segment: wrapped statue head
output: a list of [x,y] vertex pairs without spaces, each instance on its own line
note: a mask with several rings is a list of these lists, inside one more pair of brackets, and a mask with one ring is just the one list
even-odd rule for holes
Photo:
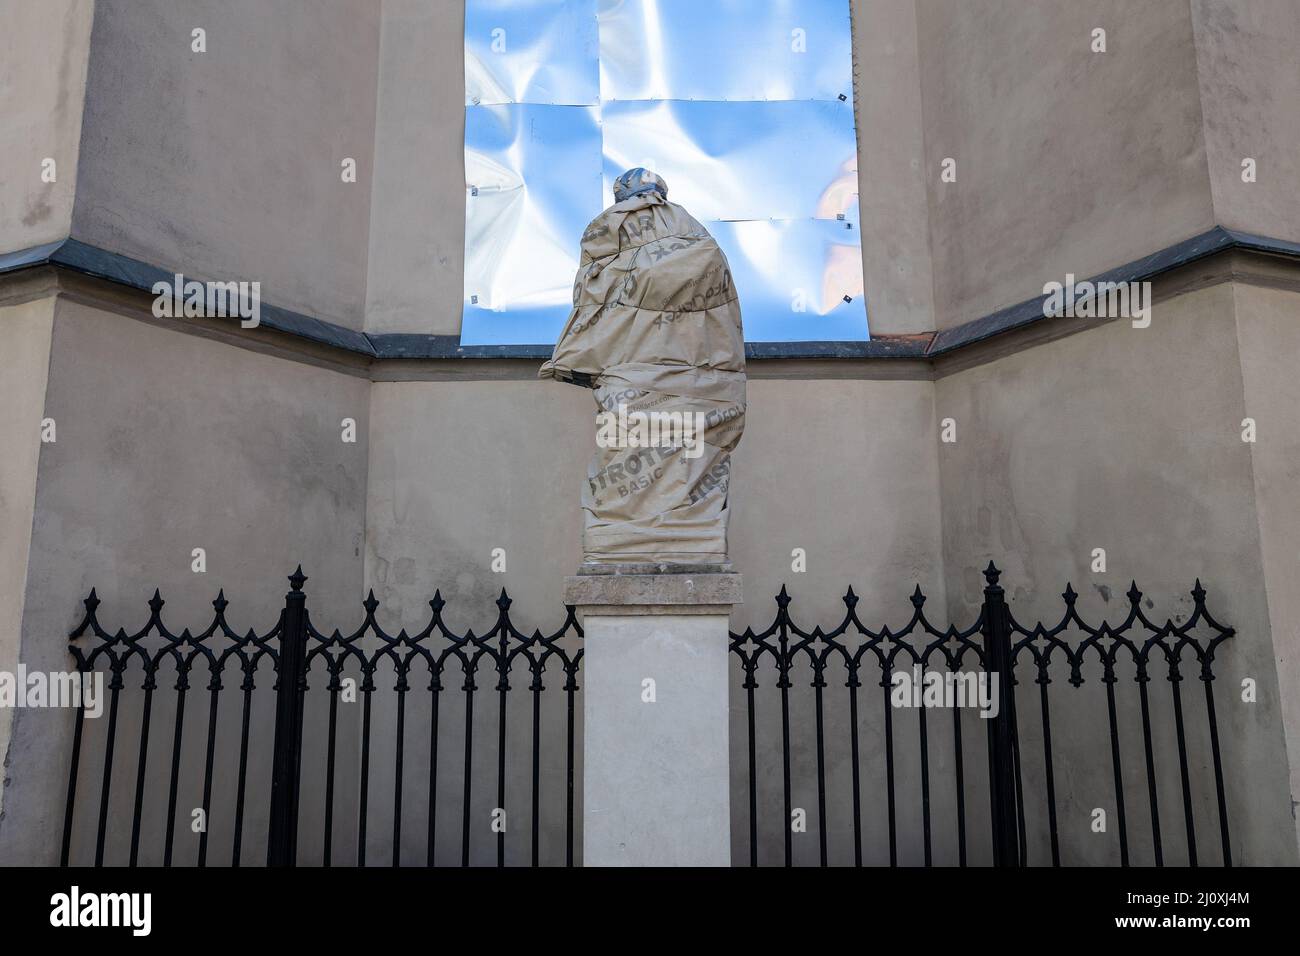
[[626,171],[615,180],[613,186],[613,191],[616,203],[620,203],[629,198],[651,191],[657,191],[663,199],[667,200],[667,185],[658,175],[642,167],[635,167]]
[[585,565],[725,566],[730,457],[742,434],[745,410],[745,361],[740,306],[726,257],[709,232],[682,207],[667,200],[667,184],[654,173],[639,167],[624,172],[614,183],[615,201],[584,232],[571,312],[551,357],[538,375],[592,388],[597,406],[597,450],[583,491]]

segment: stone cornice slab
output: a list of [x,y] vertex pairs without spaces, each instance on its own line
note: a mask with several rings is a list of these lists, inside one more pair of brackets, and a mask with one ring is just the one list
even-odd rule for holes
[[[946,329],[911,335],[879,335],[866,342],[823,341],[746,343],[746,360],[846,360],[887,359],[930,360],[1046,320],[1043,309],[1045,294]],[[461,345],[456,334],[366,333],[324,319],[263,303],[261,307],[261,325],[274,331],[345,351],[376,362],[478,359],[540,361],[550,357],[551,345]],[[70,238],[0,255],[0,276],[47,265],[137,290],[151,293],[155,282],[173,280],[174,272]],[[1234,249],[1279,256],[1300,262],[1300,243],[1218,227],[1086,280],[1093,282],[1142,282],[1205,258]]]

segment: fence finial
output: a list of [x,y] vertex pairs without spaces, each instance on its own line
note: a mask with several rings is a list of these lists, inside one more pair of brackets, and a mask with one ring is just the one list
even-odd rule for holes
[[1001,572],[990,559],[988,566],[983,573],[989,586],[997,586]]
[[301,591],[304,583],[308,578],[304,575],[300,563],[294,573],[288,577],[291,585],[291,589],[296,592]]

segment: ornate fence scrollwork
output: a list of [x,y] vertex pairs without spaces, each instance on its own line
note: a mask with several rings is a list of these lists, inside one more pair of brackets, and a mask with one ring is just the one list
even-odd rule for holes
[[[1000,706],[988,723],[989,796],[992,863],[1024,866],[1028,858],[1025,800],[1042,792],[1051,864],[1061,865],[1049,687],[1053,670],[1064,670],[1072,687],[1083,686],[1086,666],[1099,665],[1105,690],[1119,862],[1128,866],[1130,852],[1116,695],[1117,665],[1125,657],[1134,669],[1140,705],[1145,778],[1154,864],[1164,865],[1156,766],[1161,755],[1153,741],[1153,710],[1147,686],[1158,668],[1169,679],[1188,863],[1198,861],[1187,721],[1181,689],[1183,665],[1194,662],[1204,690],[1223,866],[1232,862],[1222,756],[1212,681],[1216,650],[1235,633],[1210,615],[1199,579],[1191,591],[1193,610],[1186,621],[1157,623],[1146,617],[1136,583],[1129,590],[1127,616],[1118,624],[1089,625],[1077,612],[1074,588],[1066,586],[1064,615],[1053,625],[1024,625],[1015,618],[999,583],[1001,572],[990,562],[985,572],[984,600],[974,621],[965,627],[937,627],[925,615],[926,598],[918,586],[911,595],[912,614],[900,628],[870,628],[859,619],[859,599],[851,587],[844,596],[845,617],[831,630],[801,628],[794,620],[785,588],[776,596],[777,613],[767,629],[733,634],[730,648],[739,660],[746,708],[749,863],[758,866],[760,842],[758,731],[760,666],[773,668],[780,711],[783,863],[794,864],[792,755],[810,736],[814,744],[819,863],[828,864],[826,708],[833,662],[843,666],[848,705],[851,826],[854,864],[863,864],[862,706],[867,685],[879,686],[882,711],[884,774],[876,783],[883,789],[888,831],[888,863],[899,864],[899,783],[896,776],[897,733],[890,699],[891,677],[901,668],[956,672],[973,668],[1013,676],[999,682]],[[956,862],[966,865],[970,839],[961,708],[934,711],[951,724]],[[1043,778],[1027,789],[1015,705],[1022,680],[1038,685],[1038,726],[1032,727],[1041,742]],[[922,860],[934,863],[931,757],[934,722],[923,707],[917,713]],[[806,673],[812,693],[811,728],[802,726],[791,712],[797,672]],[[1074,644],[1063,639],[1067,631],[1081,636]]]
[[[464,714],[462,865],[469,865],[476,696],[494,692],[497,706],[496,807],[506,806],[507,704],[512,674],[527,674],[531,704],[531,813],[529,859],[535,867],[540,861],[542,699],[548,667],[564,676],[559,689],[565,696],[565,865],[574,865],[574,790],[576,697],[583,650],[564,646],[564,638],[581,639],[582,629],[572,608],[554,633],[522,632],[510,619],[511,598],[502,589],[494,624],[482,633],[454,633],[442,618],[446,603],[439,592],[428,603],[432,614],[420,631],[389,633],[375,619],[379,604],[372,591],[363,603],[364,619],[354,631],[324,633],[313,623],[303,587],[308,578],[296,569],[278,622],[264,634],[237,634],[227,623],[224,591],[213,602],[214,620],[200,633],[170,631],[161,618],[164,601],[157,590],[149,603],[150,618],[138,632],[106,631],[97,618],[99,600],[94,590],[84,602],[85,616],[72,635],[71,651],[81,673],[107,669],[109,700],[95,842],[95,865],[104,864],[120,703],[131,663],[139,662],[142,698],[128,864],[139,863],[153,704],[165,662],[174,667],[176,692],[163,858],[164,865],[172,864],[187,701],[192,672],[206,678],[209,697],[202,807],[205,818],[211,816],[218,707],[225,680],[237,671],[242,694],[231,863],[238,866],[242,859],[250,748],[273,735],[267,857],[269,865],[295,864],[304,734],[322,730],[303,726],[304,701],[317,674],[328,697],[325,752],[323,864],[332,864],[337,787],[357,788],[357,865],[366,865],[368,811],[372,779],[372,714],[381,663],[392,667],[396,710],[391,863],[401,862],[405,755],[408,746],[407,699],[419,679],[429,694],[426,864],[434,864],[439,766],[439,724],[445,694],[460,691]],[[359,777],[337,780],[340,701],[348,665],[356,669],[361,710]],[[274,735],[250,734],[259,664],[265,657],[276,670]],[[62,862],[69,863],[85,724],[85,706],[77,710],[63,830]],[[196,865],[207,863],[208,835],[206,826],[198,838]],[[505,827],[495,833],[497,864],[505,865]],[[494,684],[479,686],[484,673],[495,673]],[[95,642],[87,648],[77,642],[88,635]],[[285,663],[297,679],[285,680]]]
[[[490,629],[457,633],[446,625],[441,593],[429,600],[430,616],[420,631],[389,633],[376,619],[379,601],[369,593],[360,625],[350,632],[320,630],[311,619],[301,568],[293,573],[280,617],[266,633],[239,633],[227,623],[224,591],[212,603],[215,615],[204,630],[174,632],[163,623],[164,600],[155,590],[147,622],[138,631],[108,630],[98,620],[99,599],[92,589],[70,647],[79,673],[106,672],[107,728],[94,742],[103,750],[94,835],[94,864],[104,865],[123,695],[138,691],[130,706],[140,732],[134,753],[128,864],[137,865],[147,833],[145,805],[158,803],[157,751],[150,734],[168,743],[162,863],[173,864],[183,757],[188,695],[207,690],[201,811],[230,822],[232,865],[243,860],[251,763],[271,742],[267,863],[295,865],[305,736],[324,751],[322,863],[333,863],[339,787],[356,809],[356,864],[365,865],[375,769],[372,759],[375,701],[385,693],[384,733],[395,736],[391,774],[391,864],[402,863],[403,823],[411,817],[405,757],[417,751],[426,762],[424,864],[435,863],[439,799],[460,799],[459,863],[471,863],[471,811],[474,806],[475,707],[485,694],[495,706],[495,749],[495,806],[506,806],[512,675],[528,677],[527,739],[531,812],[526,859],[541,863],[542,744],[564,755],[564,865],[575,864],[576,709],[583,632],[572,606],[555,632],[521,631],[510,619],[511,598],[502,590]],[[899,863],[901,790],[919,789],[920,855],[927,866],[935,861],[931,752],[936,733],[951,741],[955,862],[965,866],[974,829],[967,813],[971,782],[961,708],[916,713],[917,780],[899,780],[900,739],[890,689],[898,672],[1010,674],[998,683],[998,708],[986,725],[991,862],[1023,866],[1029,859],[1026,801],[1039,799],[1050,863],[1062,863],[1052,709],[1053,674],[1078,689],[1096,669],[1104,689],[1119,863],[1131,862],[1118,686],[1130,668],[1137,690],[1153,863],[1164,864],[1157,766],[1170,758],[1155,743],[1159,719],[1148,685],[1162,674],[1169,684],[1187,862],[1198,863],[1193,772],[1183,669],[1193,664],[1203,687],[1222,864],[1232,860],[1223,764],[1213,688],[1215,653],[1234,632],[1211,616],[1198,579],[1185,622],[1149,620],[1134,583],[1122,622],[1091,625],[1077,612],[1077,593],[1067,584],[1062,617],[1052,626],[1017,621],[990,561],[980,610],[967,627],[931,623],[919,585],[910,595],[911,612],[901,627],[868,627],[859,617],[859,597],[849,588],[842,620],[830,630],[801,628],[790,612],[792,598],[782,586],[771,625],[730,635],[746,706],[748,861],[757,866],[760,847],[758,720],[762,687],[774,687],[780,723],[782,863],[795,862],[792,826],[796,757],[810,737],[815,768],[819,863],[829,863],[828,812],[849,816],[854,864],[864,864],[863,809],[866,787],[883,789],[890,865]],[[847,693],[848,807],[829,809],[827,707],[840,675]],[[62,862],[70,862],[78,793],[86,730],[85,704],[76,713],[63,828]],[[351,773],[339,768],[340,708],[349,679],[359,699],[358,764]],[[459,697],[463,731],[455,751],[460,793],[439,784],[448,733],[440,733],[450,693]],[[213,807],[218,736],[231,732],[239,738],[232,804]],[[863,729],[877,706],[884,773],[863,779]],[[547,670],[562,676],[563,720],[543,720]],[[268,685],[274,693],[273,735],[256,731],[253,709]],[[238,722],[217,719],[224,687],[238,679]],[[157,693],[170,681],[176,696],[168,699],[171,728],[154,729]],[[305,723],[304,708],[313,684],[329,716]],[[1042,773],[1027,781],[1020,747],[1029,737]],[[427,692],[427,724],[413,725],[407,699]],[[805,672],[812,697],[808,726],[794,707]],[[194,863],[208,863],[209,827],[198,833]],[[496,864],[506,863],[506,827],[494,831]],[[1037,716],[1017,719],[1016,703],[1036,703]]]

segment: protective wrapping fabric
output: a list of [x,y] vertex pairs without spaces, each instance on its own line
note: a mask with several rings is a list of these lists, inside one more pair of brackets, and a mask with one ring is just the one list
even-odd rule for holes
[[[593,388],[597,408],[598,446],[583,493],[585,563],[612,563],[725,564],[731,454],[743,432],[746,397],[743,334],[739,302],[725,255],[702,225],[658,190],[648,190],[612,205],[589,225],[583,237],[572,310],[552,355],[538,375]],[[605,440],[614,419],[632,423],[613,444]],[[637,432],[636,422],[660,422],[662,429]]]

